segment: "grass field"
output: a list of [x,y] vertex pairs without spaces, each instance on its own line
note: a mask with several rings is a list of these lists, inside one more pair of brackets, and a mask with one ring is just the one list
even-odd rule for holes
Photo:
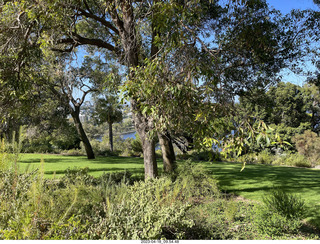
[[45,174],[47,178],[58,177],[62,176],[68,168],[72,169],[89,167],[89,174],[97,177],[101,175],[105,172],[112,172],[116,171],[127,170],[134,174],[144,174],[144,167],[142,158],[125,157],[98,157],[93,160],[89,160],[84,156],[68,156],[49,154],[21,154],[20,157],[19,169],[22,172],[33,170],[39,168],[41,159],[45,160],[44,161],[44,168]]
[[219,180],[220,190],[238,195],[251,200],[261,201],[263,197],[275,187],[281,188],[288,192],[296,195],[300,197],[305,201],[308,208],[308,220],[311,221],[320,226],[320,170],[316,169],[301,168],[277,166],[265,165],[246,165],[246,168],[240,173],[241,165],[242,164],[218,162],[212,164],[206,163],[207,167],[212,171],[214,176]]
[[[309,220],[315,221],[320,227],[320,170],[314,169],[287,167],[264,165],[247,165],[244,171],[240,172],[241,164],[233,163],[218,162],[216,163],[203,163],[219,181],[220,189],[224,191],[238,195],[251,200],[261,201],[264,196],[275,187],[279,187],[297,195],[304,199],[309,209]],[[71,169],[88,167],[90,175],[98,176],[106,172],[110,172],[122,170],[127,170],[134,174],[143,176],[144,173],[143,158],[117,157],[98,157],[93,160],[88,160],[83,156],[68,156],[41,154],[21,154],[21,158],[19,166],[21,171],[31,170],[39,167],[41,158],[45,162],[44,167],[45,175],[49,178],[62,176],[67,168]],[[160,172],[162,168],[162,164],[159,160],[158,165]]]

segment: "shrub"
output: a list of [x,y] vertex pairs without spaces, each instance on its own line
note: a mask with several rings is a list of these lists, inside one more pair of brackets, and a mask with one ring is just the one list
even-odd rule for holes
[[293,137],[293,139],[296,148],[299,153],[304,156],[314,165],[320,160],[319,149],[320,151],[320,137],[315,133],[309,130],[307,130],[302,135],[298,134]]
[[273,163],[273,164],[278,165],[282,165],[298,167],[305,167],[309,168],[312,166],[310,161],[304,156],[298,153],[286,153],[288,154],[284,155],[277,156]]
[[257,155],[257,163],[266,164],[272,164],[273,160],[274,162],[274,157],[271,153],[266,150],[265,150],[261,152]]
[[244,163],[242,162],[244,162],[248,164],[257,163],[257,157],[256,153],[247,153],[249,154],[245,154],[241,156],[238,159],[237,157],[237,161]]
[[203,240],[210,239],[222,240],[243,239],[260,239],[260,237],[256,231],[254,226],[252,223],[252,219],[255,213],[252,204],[246,202],[238,201],[232,198],[222,198],[218,198],[206,204],[202,204],[194,207],[188,213],[189,218],[193,219],[195,224],[191,229],[187,231],[187,239],[199,239]]
[[190,159],[178,165],[177,174],[175,177],[175,181],[177,182],[179,186],[182,186],[183,191],[181,191],[181,196],[179,196],[183,198],[198,197],[213,197],[219,195],[217,180],[212,177],[212,173],[205,169],[202,164],[193,163]]
[[265,197],[263,201],[268,208],[290,219],[300,219],[304,216],[305,210],[305,204],[303,200],[294,195],[287,193],[281,189],[274,189],[270,195],[271,196]]
[[132,156],[136,156],[139,157],[143,155],[143,151],[142,144],[141,140],[138,134],[136,132],[135,139],[132,140],[131,145],[131,152]]
[[192,158],[193,160],[206,161],[221,161],[221,157],[220,153],[212,150],[206,150],[208,151],[193,152],[192,154]]
[[[291,163],[289,165],[292,165],[298,167],[302,167],[311,168],[312,166],[311,162],[304,156],[299,154],[295,154],[295,156],[292,155],[289,160],[288,158],[287,161],[290,160],[291,160]],[[286,164],[288,165],[288,163]]]
[[61,155],[70,156],[84,156],[86,155],[84,151],[83,153],[83,150],[79,149],[71,149],[69,150],[64,150],[60,152]]
[[162,178],[145,181],[147,182],[137,182],[132,186],[122,189],[124,193],[120,195],[113,192],[107,196],[107,200],[105,206],[106,216],[100,220],[100,222],[89,230],[90,236],[94,239],[161,239],[165,238],[167,232],[171,233],[175,239],[183,238],[184,234],[184,227],[191,227],[194,222],[186,217],[186,212],[192,205],[175,201],[175,195],[173,191],[172,181],[167,178]]
[[271,194],[262,200],[264,204],[257,209],[256,226],[260,232],[269,235],[281,235],[284,233],[294,233],[298,231],[302,224],[301,221],[304,215],[305,211],[305,206],[303,201],[299,198],[293,195],[287,193],[280,189],[276,189],[271,192]]

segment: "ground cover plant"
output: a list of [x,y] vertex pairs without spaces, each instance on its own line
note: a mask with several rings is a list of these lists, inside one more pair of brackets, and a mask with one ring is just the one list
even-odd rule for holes
[[320,226],[320,218],[319,214],[320,206],[319,202],[320,186],[320,171],[317,169],[302,168],[281,166],[254,164],[247,164],[244,171],[240,172],[241,167],[241,163],[234,163],[221,162],[217,163],[206,164],[208,168],[213,171],[219,182],[220,187],[222,191],[231,192],[237,195],[256,201],[262,201],[265,195],[276,187],[284,190],[289,193],[294,194],[305,200],[308,210],[308,220]]
[[[141,178],[133,177],[142,166],[137,158],[132,158],[132,168],[125,171],[113,168],[123,158],[109,157],[96,159],[96,163],[105,164],[100,170],[92,171],[87,160],[77,156],[34,155],[35,161],[39,160],[37,170],[30,170],[26,173],[16,171],[20,167],[14,167],[8,170],[1,169],[1,207],[2,221],[0,225],[0,239],[158,239],[162,238],[173,239],[317,239],[316,231],[303,223],[306,218],[313,224],[317,224],[319,208],[317,197],[319,189],[316,170],[262,165],[247,165],[245,171],[240,172],[241,164],[216,162],[202,162],[180,161],[177,174],[164,176],[147,182],[143,182],[143,169],[141,173]],[[50,178],[51,169],[46,167],[51,162],[60,165],[62,174],[54,179]],[[32,155],[22,155],[18,166],[32,162]],[[78,160],[79,164],[72,170],[72,165]],[[135,170],[133,162],[137,163]],[[287,214],[293,212],[297,215]],[[90,168],[81,167],[86,165]]]
[[[283,193],[279,195],[273,194],[263,204],[258,204],[223,193],[218,189],[217,180],[204,164],[200,164],[189,161],[180,164],[177,173],[145,181],[132,178],[130,172],[106,173],[97,178],[88,174],[88,170],[66,170],[64,176],[54,180],[45,178],[44,171],[45,163],[42,159],[39,169],[28,173],[20,173],[16,171],[16,166],[1,170],[1,204],[0,239],[155,239],[318,239],[317,235],[303,231],[303,202],[294,196]],[[296,208],[292,208],[290,204],[285,204],[275,211],[274,206],[270,201],[279,200],[289,199]],[[293,216],[286,214],[299,209],[299,213]],[[270,215],[271,211],[276,213]]]

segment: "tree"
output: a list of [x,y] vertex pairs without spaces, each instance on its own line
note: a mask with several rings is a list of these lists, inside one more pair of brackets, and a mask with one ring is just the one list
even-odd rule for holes
[[113,153],[113,132],[112,127],[113,123],[117,123],[122,121],[123,117],[123,116],[120,104],[117,100],[118,98],[114,96],[110,96],[106,95],[105,98],[98,98],[95,103],[95,111],[94,116],[98,121],[99,125],[101,123],[107,122],[109,126],[109,141],[110,149]]
[[296,148],[299,153],[305,156],[311,161],[313,166],[317,164],[318,163],[320,158],[319,154],[320,144],[320,137],[315,133],[310,130],[306,130],[303,134],[297,135],[292,138],[295,143]]
[[[33,5],[32,3],[24,10],[32,13],[31,16],[35,16],[42,26],[46,26],[46,35],[42,36],[46,44],[51,39],[52,43],[51,50],[67,52],[73,51],[75,47],[86,45],[102,49],[114,53],[118,57],[120,62],[125,65],[128,69],[140,66],[141,57],[152,58],[158,39],[156,27],[161,24],[163,28],[167,28],[163,23],[167,22],[170,29],[169,36],[177,37],[179,30],[175,30],[179,19],[182,17],[182,13],[187,13],[190,7],[195,6],[197,11],[201,12],[202,6],[192,1],[186,4],[182,4],[175,1],[169,2],[155,1],[145,2],[124,0],[122,1],[112,1],[101,4],[102,6],[96,5],[88,1],[81,2],[75,1],[61,2],[63,1],[43,1],[41,5]],[[141,113],[140,105],[139,101],[131,97],[130,103],[134,112],[134,118],[136,129],[140,136],[143,146],[146,178],[157,176],[157,167],[154,148],[155,144],[154,139],[148,132],[152,130],[153,126],[153,119]],[[148,36],[143,31],[140,27],[143,20],[147,20],[147,27],[152,29]],[[147,52],[141,52],[141,45],[148,45]],[[135,76],[134,71],[128,73],[131,78]],[[36,13],[44,13],[45,11],[46,15],[37,16]],[[95,25],[95,31],[90,27]],[[201,14],[197,13],[197,19]]]
[[306,112],[309,117],[311,125],[311,130],[319,135],[320,129],[320,92],[318,88],[315,84],[310,83],[306,83],[302,88],[302,95],[304,100],[304,104],[306,108]]
[[271,87],[267,93],[267,94],[273,101],[272,112],[270,115],[269,122],[271,123],[278,124],[282,123],[287,126],[294,127],[298,127],[301,123],[310,121],[310,116],[308,116],[306,108],[304,101],[303,94],[300,87],[291,83],[285,83],[281,82],[275,87]]
[[[16,1],[12,8],[18,9],[17,14],[22,12],[38,24],[41,38],[40,42],[45,55],[51,50],[58,52],[75,52],[77,47],[82,46],[91,47],[91,51],[112,54],[128,69],[128,82],[133,81],[132,85],[149,93],[144,87],[148,80],[138,84],[137,70],[151,71],[152,63],[156,56],[175,55],[174,50],[191,50],[196,54],[194,58],[188,59],[180,73],[177,65],[167,65],[175,71],[170,73],[182,75],[174,83],[172,79],[153,79],[153,81],[164,81],[168,88],[165,92],[173,90],[175,99],[169,99],[165,96],[159,106],[169,107],[168,101],[183,101],[182,110],[187,111],[184,122],[177,125],[187,125],[195,131],[197,141],[202,140],[204,135],[213,135],[211,117],[222,116],[228,112],[224,105],[232,104],[234,97],[243,91],[256,86],[266,86],[271,80],[273,75],[286,66],[286,60],[294,58],[300,53],[295,46],[300,35],[296,35],[288,20],[283,18],[275,11],[269,11],[265,2],[256,0],[243,1],[227,6],[219,6],[217,1],[199,1],[195,0],[185,1],[135,1],[125,0],[109,1],[98,3],[86,0],[81,2],[73,0],[63,1],[58,0],[50,1],[45,0],[38,4],[34,2]],[[154,139],[156,123],[168,125],[173,113],[169,113],[158,120],[148,111],[148,103],[142,100],[135,94],[128,92],[134,116],[135,125],[143,144],[145,171],[146,178],[157,176],[157,166],[155,158]],[[157,111],[157,105],[152,103],[153,111]],[[161,126],[170,132],[170,127]],[[174,91],[174,86],[178,83],[179,87]],[[175,98],[182,98],[182,94],[186,95],[184,100]],[[156,98],[161,101],[160,92]],[[201,80],[203,84],[196,83]],[[189,113],[188,106],[192,108]]]
[[[89,159],[94,159],[95,157],[92,147],[84,129],[82,123],[80,119],[80,111],[81,107],[85,101],[87,95],[97,90],[92,84],[88,83],[85,74],[81,74],[79,70],[73,69],[66,71],[64,65],[60,63],[61,66],[59,68],[59,63],[55,63],[54,67],[49,65],[47,70],[52,76],[47,75],[48,79],[47,84],[51,92],[60,102],[65,108],[67,108],[73,119],[76,128],[80,138],[84,145],[88,160]],[[80,97],[75,97],[75,93],[81,93]]]
[[40,90],[39,86],[34,84],[33,80],[40,81],[42,78],[38,68],[40,63],[38,58],[42,55],[38,45],[39,36],[36,30],[36,24],[28,19],[25,12],[21,12],[17,9],[9,7],[14,3],[7,1],[0,3],[1,14],[7,12],[9,14],[2,14],[0,20],[0,105],[0,129],[1,137],[4,136],[9,139],[14,131],[18,132],[21,125],[39,101],[39,94]]

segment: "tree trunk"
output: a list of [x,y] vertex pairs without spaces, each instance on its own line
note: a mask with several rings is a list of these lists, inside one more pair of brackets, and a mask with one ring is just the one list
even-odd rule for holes
[[135,125],[136,130],[141,138],[143,150],[144,163],[145,175],[145,179],[152,178],[156,178],[158,175],[158,171],[155,153],[155,142],[153,138],[149,138],[148,133],[152,127],[153,124],[150,118],[147,118],[140,113],[140,112],[136,110],[136,102],[132,99],[131,103],[134,113],[133,112],[133,117]]
[[174,150],[171,138],[172,137],[168,134],[170,133],[158,133],[159,141],[161,146],[163,162],[164,172],[173,172],[176,168],[176,159]]
[[158,175],[158,171],[155,153],[155,144],[154,140],[151,140],[145,135],[143,139],[141,137],[143,148],[144,163],[145,173],[145,179],[152,178],[156,178]]
[[112,127],[112,123],[109,123],[109,139],[110,149],[112,153],[113,151],[113,134]]
[[[137,67],[139,64],[139,48],[138,39],[136,33],[136,26],[134,13],[133,8],[133,1],[123,1],[123,4],[121,5],[122,15],[122,22],[119,17],[116,10],[113,10],[111,14],[112,19],[116,27],[118,28],[121,39],[122,46],[124,50],[124,59],[128,67]],[[157,170],[157,166],[155,154],[155,143],[153,139],[148,137],[148,132],[153,127],[152,119],[146,117],[142,115],[136,99],[132,99],[131,102],[132,110],[134,114],[133,117],[135,125],[136,130],[141,138],[143,146],[144,163],[145,171],[145,179],[157,177],[158,173]],[[130,76],[134,76],[134,72],[131,72]]]
[[94,159],[95,157],[92,147],[88,138],[83,128],[82,123],[81,124],[79,113],[80,115],[80,109],[76,110],[77,111],[72,111],[71,114],[73,118],[75,125],[75,126],[80,137],[84,145],[88,160],[89,159]]

